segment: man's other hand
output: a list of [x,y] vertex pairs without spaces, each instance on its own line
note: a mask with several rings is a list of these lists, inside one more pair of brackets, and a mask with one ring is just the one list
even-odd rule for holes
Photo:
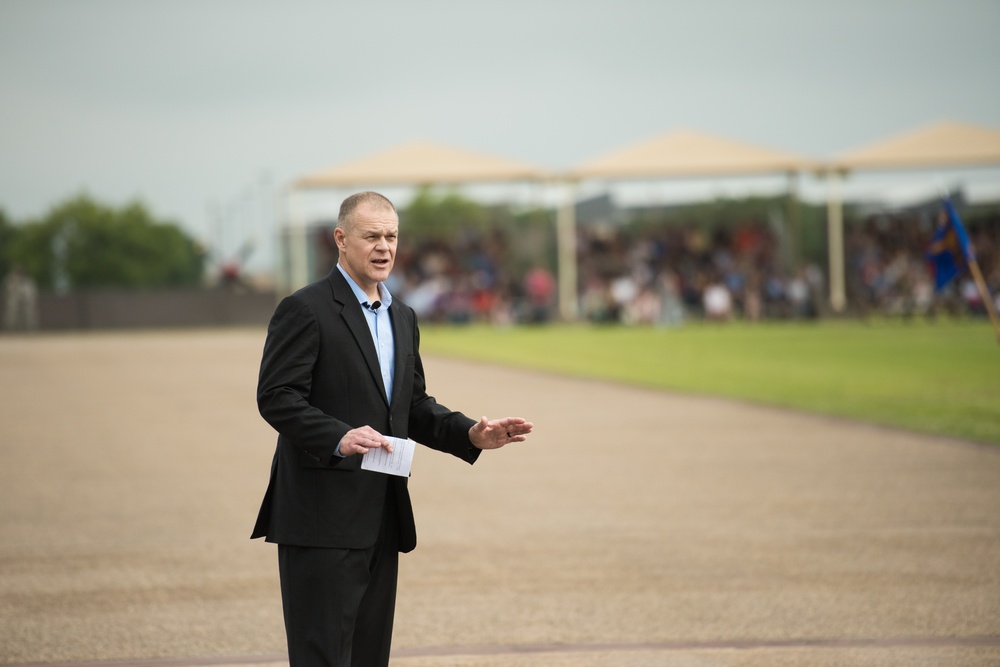
[[534,425],[522,418],[511,417],[490,421],[484,415],[479,422],[469,429],[469,438],[473,445],[480,449],[498,449],[512,442],[522,442],[526,440],[526,436],[532,431]]

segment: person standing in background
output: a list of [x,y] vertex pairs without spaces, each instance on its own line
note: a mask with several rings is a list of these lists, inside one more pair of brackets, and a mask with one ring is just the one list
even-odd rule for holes
[[5,317],[4,324],[6,329],[12,331],[32,331],[38,328],[38,320],[37,287],[33,279],[19,266],[13,266],[4,282]]

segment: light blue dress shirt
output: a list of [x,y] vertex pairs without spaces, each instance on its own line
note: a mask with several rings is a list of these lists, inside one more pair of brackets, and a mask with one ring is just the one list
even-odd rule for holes
[[[381,375],[388,400],[391,402],[394,374],[394,361],[395,357],[394,338],[389,312],[389,307],[393,298],[383,283],[378,284],[380,307],[373,311],[368,303],[368,297],[338,262],[337,267],[346,280],[362,307],[377,353]],[[338,443],[334,454],[343,457],[340,451],[340,443]]]
[[362,307],[377,352],[383,384],[386,391],[387,399],[391,401],[394,377],[393,378],[395,356],[394,337],[389,312],[389,308],[393,298],[383,283],[378,284],[380,307],[373,311],[368,303],[368,297],[364,292],[338,263],[337,267],[345,278]]

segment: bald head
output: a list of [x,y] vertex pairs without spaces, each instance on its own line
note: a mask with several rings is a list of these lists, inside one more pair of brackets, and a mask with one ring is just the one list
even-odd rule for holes
[[363,207],[374,212],[389,212],[396,213],[396,209],[390,200],[381,194],[371,191],[366,191],[353,194],[343,201],[339,210],[337,226],[345,231],[350,231],[354,226],[356,214],[359,208]]

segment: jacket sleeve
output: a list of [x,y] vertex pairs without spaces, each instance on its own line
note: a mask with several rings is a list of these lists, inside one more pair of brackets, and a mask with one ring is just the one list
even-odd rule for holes
[[314,314],[306,304],[293,295],[280,301],[270,322],[262,356],[257,389],[257,403],[260,414],[278,433],[318,462],[337,464],[343,459],[334,455],[337,444],[350,428],[347,424],[331,417],[312,404],[309,399],[312,388],[312,373],[318,355],[320,331]]
[[413,326],[415,359],[412,397],[410,408],[409,427],[410,437],[420,443],[437,450],[449,453],[472,464],[476,461],[481,451],[472,444],[468,436],[469,429],[477,422],[460,412],[453,411],[440,404],[431,396],[427,394],[423,367],[419,352],[419,332],[414,314]]

